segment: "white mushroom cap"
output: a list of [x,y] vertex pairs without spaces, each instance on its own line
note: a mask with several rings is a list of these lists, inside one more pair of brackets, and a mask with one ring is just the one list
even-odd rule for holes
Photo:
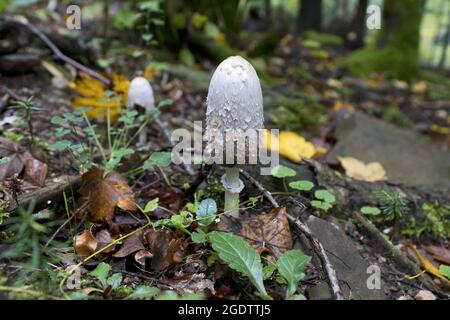
[[[239,56],[232,56],[220,63],[213,75],[208,89],[206,119],[206,139],[208,143],[206,150],[206,155],[223,140],[224,135],[227,130],[240,130],[244,131],[248,129],[262,129],[264,120],[263,109],[263,101],[261,87],[259,79],[255,70],[251,64],[243,58]],[[235,142],[241,137],[237,134],[232,140]]]
[[133,107],[131,106],[137,105],[142,107],[146,109],[155,107],[155,102],[153,90],[148,80],[142,77],[136,77],[131,81],[128,93],[128,99],[127,103],[128,107]]

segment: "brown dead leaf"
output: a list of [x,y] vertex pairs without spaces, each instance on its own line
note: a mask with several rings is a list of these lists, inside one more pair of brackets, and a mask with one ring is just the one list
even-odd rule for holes
[[150,248],[150,252],[152,253],[153,257],[151,262],[151,266],[153,270],[162,270],[174,264],[180,263],[183,259],[184,255],[184,248],[183,243],[180,239],[175,236],[175,232],[168,230],[149,230],[145,235]]
[[87,204],[89,209],[90,217],[90,221],[100,221],[104,220],[111,221],[114,216],[114,209],[117,207],[125,211],[131,211],[135,210],[135,202],[133,190],[128,185],[126,179],[116,172],[110,172],[104,178],[102,169],[95,167],[86,172],[82,177],[82,184],[79,190],[78,190]]
[[47,175],[48,168],[47,164],[44,163],[36,159],[30,158],[25,160],[24,168],[23,179],[27,182],[35,186],[42,186],[45,184],[45,180]]
[[347,176],[358,180],[362,180],[372,182],[383,180],[387,180],[386,172],[382,165],[378,162],[373,162],[366,164],[359,160],[355,158],[351,157],[338,157],[338,159],[345,170]]
[[286,207],[274,208],[269,214],[262,214],[254,215],[245,220],[224,216],[218,226],[218,230],[228,232],[232,232],[243,237],[260,253],[267,252],[277,260],[283,252],[292,248],[293,244],[292,237],[286,213]]
[[30,152],[26,150],[16,142],[5,138],[0,138],[0,158],[6,157],[10,159],[8,162],[0,165],[0,181],[3,181],[12,177],[17,176],[23,173],[23,179],[33,186],[41,186],[44,184],[47,173],[47,165],[39,160],[33,158]]
[[159,287],[164,290],[171,290],[175,292],[180,295],[195,293],[204,294],[202,295],[209,296],[215,294],[214,283],[212,280],[205,278],[205,274],[201,273],[197,274],[185,274],[178,278],[174,279],[168,279],[164,281],[165,282],[157,287]]
[[450,265],[450,250],[440,246],[430,245],[424,247],[425,251],[430,254],[433,258],[436,261],[446,265]]
[[76,253],[78,254],[87,256],[95,252],[98,243],[96,238],[95,238],[90,230],[85,230],[82,234],[75,236],[75,243],[74,248]]
[[[97,232],[96,237],[98,243],[97,246],[96,250],[99,250],[103,248],[109,244],[114,240],[111,235],[109,231],[105,229],[104,229]],[[112,245],[104,250],[103,252],[106,253],[114,251],[116,246],[114,245]]]
[[414,245],[410,243],[405,243],[405,247],[411,250],[417,258],[425,271],[440,279],[448,284],[450,284],[450,282],[440,271],[436,266],[422,255]]
[[138,251],[145,249],[143,242],[142,232],[139,232],[125,239],[119,251],[118,251],[112,256],[118,258],[122,258],[132,254]]
[[150,258],[154,256],[148,251],[146,250],[140,250],[135,253],[134,258],[136,262],[143,266],[145,266],[145,264],[146,258]]

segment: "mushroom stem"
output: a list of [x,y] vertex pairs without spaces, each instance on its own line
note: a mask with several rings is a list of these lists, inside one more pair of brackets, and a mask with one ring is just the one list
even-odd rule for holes
[[240,188],[242,183],[239,178],[239,169],[236,165],[232,167],[225,168],[225,178],[223,182],[225,190],[225,211],[227,215],[235,217],[239,217],[239,193],[242,188]]

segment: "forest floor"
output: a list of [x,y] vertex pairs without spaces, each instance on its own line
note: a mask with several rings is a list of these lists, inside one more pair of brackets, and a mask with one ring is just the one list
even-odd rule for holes
[[[125,108],[108,123],[103,113],[77,113],[80,105],[98,101],[100,111],[104,103],[112,103],[111,112],[116,112],[114,99],[125,99],[124,87],[137,73],[150,79],[157,101],[168,101],[160,109],[160,118],[165,129],[186,128],[195,131],[194,122],[205,119],[207,89],[215,64],[207,57],[195,54],[198,64],[188,67],[172,60],[157,60],[164,52],[135,47],[120,51],[117,47],[111,48],[101,61],[108,61],[102,73],[114,82],[108,88],[92,78],[84,78],[84,84],[75,68],[54,59],[41,44],[33,48],[45,57],[27,65],[20,54],[29,50],[30,45],[18,51],[16,58],[0,54],[0,65],[9,70],[0,76],[0,159],[10,159],[0,164],[0,266],[0,298],[93,298],[97,299],[148,298],[167,290],[183,295],[196,294],[209,299],[255,299],[251,283],[220,261],[208,243],[193,240],[192,234],[199,230],[199,222],[192,218],[206,198],[217,202],[217,215],[223,214],[223,189],[219,183],[223,168],[194,164],[194,176],[189,175],[184,167],[166,164],[160,159],[148,159],[149,154],[162,155],[171,148],[160,127],[151,122],[144,126],[145,143],[131,138],[145,119]],[[449,192],[450,102],[448,78],[426,70],[411,84],[377,75],[369,79],[356,78],[340,66],[339,61],[350,53],[339,46],[288,34],[282,38],[271,56],[253,61],[262,80],[265,109],[266,127],[296,134],[284,143],[281,165],[295,170],[294,177],[259,176],[255,168],[245,168],[252,179],[243,174],[246,187],[241,195],[242,213],[238,221],[225,217],[210,229],[237,233],[248,240],[265,259],[265,283],[269,295],[277,300],[284,297],[285,280],[269,266],[287,249],[296,248],[313,257],[298,290],[309,299],[332,299],[337,295],[323,260],[324,252],[337,274],[337,281],[345,299],[448,299],[449,280],[444,265],[450,265],[450,199]],[[299,191],[285,186],[299,179],[314,182],[313,191]],[[331,192],[330,208],[321,207],[315,192],[319,189]],[[27,100],[32,95],[36,109],[30,109],[30,105],[14,107],[14,100]],[[82,285],[69,287],[74,275],[78,275]],[[112,152],[110,147],[127,139],[131,141]],[[306,147],[314,149],[312,155],[304,155],[298,150]],[[88,168],[87,162],[108,172]],[[378,269],[382,280],[373,281]],[[89,161],[80,158],[88,153]],[[175,298],[160,294],[159,298]],[[314,243],[320,242],[323,252]],[[311,233],[301,228],[307,225]]]

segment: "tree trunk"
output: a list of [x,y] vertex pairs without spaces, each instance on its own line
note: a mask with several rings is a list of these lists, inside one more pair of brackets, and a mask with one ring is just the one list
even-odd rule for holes
[[298,32],[302,32],[306,30],[310,30],[321,31],[322,17],[322,0],[300,0],[300,6],[298,22]]
[[351,22],[351,26],[352,30],[345,38],[346,46],[352,49],[356,49],[360,48],[364,46],[364,39],[366,32],[366,11],[368,3],[368,0],[359,0],[355,15]]
[[447,53],[448,45],[449,47],[450,37],[450,23],[447,24],[447,29],[445,34],[445,38],[443,44],[443,49],[441,57],[438,65],[439,69],[444,69]]

